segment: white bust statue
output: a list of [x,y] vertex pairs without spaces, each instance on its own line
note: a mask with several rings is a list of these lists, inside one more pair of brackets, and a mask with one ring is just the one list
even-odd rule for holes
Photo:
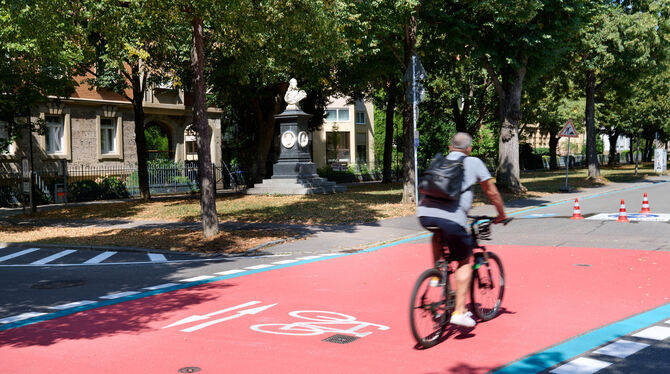
[[284,99],[288,103],[287,110],[292,109],[299,109],[298,103],[307,96],[304,90],[299,90],[297,86],[297,81],[295,78],[291,78],[289,82],[289,86],[285,94]]

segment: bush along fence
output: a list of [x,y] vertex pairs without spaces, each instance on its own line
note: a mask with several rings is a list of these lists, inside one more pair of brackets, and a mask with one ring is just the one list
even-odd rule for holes
[[[87,201],[106,199],[121,199],[140,195],[137,166],[114,167],[104,166],[68,166],[63,162],[60,169],[56,168],[36,170],[33,172],[34,182],[33,198],[37,205],[52,203]],[[148,162],[149,186],[152,195],[194,193],[199,192],[198,167],[194,164],[183,164],[160,160]],[[21,173],[10,173],[0,176],[0,206],[20,206],[28,203],[29,184]],[[243,172],[230,168],[223,162],[221,165],[213,165],[214,176],[217,191],[229,191],[240,192],[247,188]]]

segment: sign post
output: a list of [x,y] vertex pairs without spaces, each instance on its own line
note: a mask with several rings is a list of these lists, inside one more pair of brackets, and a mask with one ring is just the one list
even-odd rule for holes
[[409,83],[406,93],[406,100],[413,105],[413,115],[414,155],[414,180],[415,194],[414,196],[416,205],[418,206],[418,179],[417,154],[419,143],[419,133],[417,129],[417,123],[418,105],[425,97],[425,90],[423,86],[419,81],[426,79],[426,74],[420,60],[417,55],[413,53],[410,63],[404,75],[404,81]]
[[570,158],[570,138],[574,138],[579,137],[575,129],[571,119],[570,119],[559,133],[559,137],[567,137],[568,141],[566,157],[565,161],[566,169],[566,173],[565,186],[560,188],[559,187],[559,191],[564,192],[569,192],[573,191],[568,187],[569,166]]

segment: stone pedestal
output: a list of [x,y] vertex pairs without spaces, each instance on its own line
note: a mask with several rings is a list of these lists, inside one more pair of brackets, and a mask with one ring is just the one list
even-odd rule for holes
[[307,127],[307,122],[313,116],[302,112],[299,108],[290,108],[275,117],[280,123],[280,131],[281,147],[279,160],[273,167],[273,174],[271,178],[266,180],[252,188],[247,190],[247,194],[309,194],[342,192],[346,191],[346,187],[338,185],[318,176],[316,172],[316,165],[312,162],[309,152],[310,143]]

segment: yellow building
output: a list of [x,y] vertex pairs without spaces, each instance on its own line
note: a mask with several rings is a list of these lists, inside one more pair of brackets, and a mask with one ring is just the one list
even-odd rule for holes
[[375,167],[374,150],[374,111],[372,102],[357,100],[352,103],[345,97],[330,98],[330,103],[326,108],[326,114],[322,129],[313,133],[313,160],[319,168],[329,165],[337,165],[363,164],[371,169]]

